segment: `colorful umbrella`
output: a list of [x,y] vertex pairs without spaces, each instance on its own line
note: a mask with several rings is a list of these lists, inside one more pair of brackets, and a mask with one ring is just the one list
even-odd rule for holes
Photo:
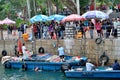
[[31,18],[30,21],[32,23],[38,22],[41,21],[47,21],[48,20],[48,16],[40,14],[41,15],[37,15]]
[[86,18],[96,18],[105,19],[110,17],[105,13],[101,11],[95,10],[91,11],[89,11],[83,14],[82,16]]
[[67,16],[56,14],[50,16],[49,15],[48,20],[54,20],[59,21],[66,17]]
[[6,18],[1,22],[4,24],[9,24],[7,25],[11,24],[15,24],[16,22],[7,18]]
[[62,22],[72,21],[85,20],[85,18],[77,14],[73,14],[69,15],[62,20]]

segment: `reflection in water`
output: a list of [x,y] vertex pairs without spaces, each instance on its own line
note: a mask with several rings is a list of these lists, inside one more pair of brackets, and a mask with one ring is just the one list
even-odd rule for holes
[[[107,80],[107,79],[87,79],[83,78],[85,79],[73,78],[66,78],[63,73],[59,71],[60,72],[54,71],[45,71],[35,72],[34,70],[28,71],[24,71],[16,69],[4,69],[2,65],[0,65],[0,80]],[[108,80],[111,80],[109,78]]]

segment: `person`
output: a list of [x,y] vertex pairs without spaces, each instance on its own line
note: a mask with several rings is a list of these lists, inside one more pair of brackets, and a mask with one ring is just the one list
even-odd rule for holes
[[64,56],[65,54],[64,49],[59,43],[58,48],[58,50],[59,56],[61,60],[62,63],[64,60]]
[[116,59],[113,64],[112,66],[113,70],[120,70],[120,66],[117,60],[118,59]]
[[23,43],[22,47],[23,59],[26,59],[27,58],[27,54],[26,53],[27,49],[25,45],[25,43]]
[[86,63],[86,71],[91,71],[95,69],[95,65],[91,63],[91,60],[89,58]]

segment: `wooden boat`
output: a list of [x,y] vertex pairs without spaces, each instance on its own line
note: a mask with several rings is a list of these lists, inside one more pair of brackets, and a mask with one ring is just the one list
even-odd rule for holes
[[113,70],[112,68],[108,67],[97,67],[96,70],[90,71],[86,71],[85,68],[79,68],[68,70],[65,71],[65,76],[68,77],[73,78],[71,77],[76,78],[120,78],[120,70]]
[[53,71],[63,70],[72,66],[81,65],[81,63],[84,64],[85,64],[85,63],[87,59],[86,57],[80,57],[79,60],[80,58],[79,62],[77,59],[76,61],[76,56],[67,56],[66,54],[65,59],[65,61],[61,62],[61,60],[58,55],[54,55],[47,53],[43,54],[42,54],[35,56],[33,56],[28,59],[24,59],[24,60],[20,58],[16,57],[6,56],[3,57],[1,63],[2,61],[3,66],[6,68],[11,68],[15,69],[13,68],[23,69],[28,70],[26,69],[31,69],[31,70],[36,68],[42,70],[55,70]]

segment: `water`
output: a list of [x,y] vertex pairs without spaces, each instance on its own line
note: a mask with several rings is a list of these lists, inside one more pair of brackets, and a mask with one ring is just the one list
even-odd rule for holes
[[62,72],[50,71],[42,71],[36,72],[32,70],[30,71],[24,71],[16,69],[4,69],[2,65],[0,63],[0,80],[111,80],[109,79],[87,79],[83,78],[85,79],[76,78],[78,79],[74,78],[66,78]]

